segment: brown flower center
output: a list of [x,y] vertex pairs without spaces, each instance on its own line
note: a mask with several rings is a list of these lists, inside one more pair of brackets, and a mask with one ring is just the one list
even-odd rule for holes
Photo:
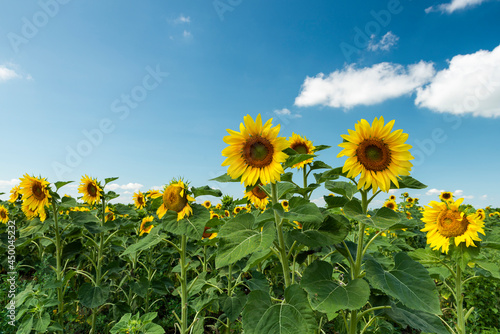
[[308,154],[310,153],[307,146],[303,143],[296,143],[291,146],[291,148],[297,152],[297,153],[302,154]]
[[390,209],[394,210],[395,206],[394,203],[390,202],[391,203],[387,203],[386,207]]
[[203,238],[208,238],[213,234],[211,233],[205,232],[209,229],[210,229],[209,227],[205,227],[204,230],[203,234],[202,235]]
[[188,202],[186,192],[183,197],[180,194],[183,189],[180,187],[172,185],[168,186],[163,195],[163,202],[166,208],[170,210],[174,211],[178,213],[182,211]]
[[356,154],[359,161],[367,170],[376,171],[381,171],[387,169],[391,162],[391,152],[388,146],[382,140],[375,138],[365,139],[365,140],[359,144],[356,150]]
[[46,196],[43,190],[42,186],[40,182],[35,182],[32,186],[32,192],[35,198],[40,201],[44,200]]
[[144,200],[144,196],[141,195],[137,197],[137,201],[140,206],[141,206],[145,205]]
[[442,198],[445,200],[447,200],[451,198],[451,193],[447,192],[445,192],[444,194],[443,192]]
[[0,210],[0,218],[5,219],[7,218],[7,215],[5,211],[4,210]]
[[438,216],[437,220],[438,230],[441,235],[445,237],[455,237],[463,235],[467,230],[469,222],[464,215],[463,219],[458,211],[446,210],[441,212]]
[[88,194],[92,197],[96,197],[98,192],[98,190],[96,186],[93,182],[90,182],[87,186],[87,190]]
[[257,185],[251,191],[253,195],[262,200],[263,199],[267,198],[267,194]]
[[269,140],[258,135],[248,139],[243,149],[243,158],[247,164],[253,167],[259,168],[267,166],[272,162],[273,158],[274,150],[273,146]]

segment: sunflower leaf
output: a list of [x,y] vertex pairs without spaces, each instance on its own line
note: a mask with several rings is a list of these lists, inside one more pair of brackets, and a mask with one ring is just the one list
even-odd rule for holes
[[316,180],[316,183],[322,183],[328,180],[334,180],[339,178],[339,176],[337,172],[332,169],[331,169],[321,173],[315,173],[313,174]]
[[131,245],[125,249],[125,251],[119,256],[125,256],[130,254],[134,255],[138,252],[141,251],[146,250],[161,242],[163,236],[161,235],[156,234],[153,232],[151,232],[144,237],[143,237],[137,242]]
[[208,186],[205,186],[201,187],[192,187],[191,190],[195,198],[200,196],[209,195],[216,197],[218,197],[222,196],[222,194],[221,190],[217,189],[214,189]]
[[311,229],[305,230],[295,229],[289,232],[291,238],[296,241],[311,248],[321,247],[340,243],[346,236],[348,232],[347,227],[348,221],[344,216],[336,215],[327,215],[321,225],[318,229]]
[[399,303],[395,304],[391,302],[391,309],[387,309],[384,313],[391,319],[404,327],[409,326],[411,327],[427,333],[445,334],[449,334],[449,332],[442,322],[440,318],[433,314],[421,311],[411,310],[405,307]]
[[177,213],[168,209],[167,213],[161,219],[163,228],[167,231],[177,235],[185,235],[190,238],[197,240],[201,240],[204,229],[206,224],[210,219],[210,214],[208,210],[204,207],[198,204],[190,204],[194,213],[190,216],[180,220],[177,220]]
[[239,177],[235,179],[233,179],[230,175],[226,173],[226,174],[221,175],[215,178],[208,180],[211,181],[220,182],[224,183],[229,182],[239,182],[241,181],[241,177]]
[[105,178],[105,185],[107,185],[107,184],[116,180],[120,178],[118,177],[112,177],[108,178]]
[[67,184],[74,182],[75,181],[58,181],[54,183],[55,187],[56,187],[56,191],[57,191],[62,187]]
[[290,168],[296,164],[315,157],[317,156],[313,154],[296,154],[288,157],[284,164],[284,168]]
[[315,146],[314,152],[316,152],[330,148],[332,146],[322,145],[317,145],[319,146]]
[[84,283],[78,291],[78,296],[82,305],[89,308],[95,308],[100,306],[104,304],[108,298],[109,292],[109,287],[94,286],[89,283]]
[[358,192],[357,186],[353,184],[348,182],[342,181],[334,181],[328,180],[325,184],[326,189],[330,190],[334,193],[339,194],[348,198],[349,200],[352,199],[353,195]]
[[310,170],[323,169],[331,169],[331,166],[330,166],[325,163],[321,161],[317,160],[318,161],[314,161],[310,166]]
[[[410,189],[423,189],[428,187],[424,184],[410,176],[399,176],[398,182],[399,184],[399,189],[409,188]],[[398,189],[398,188],[395,184],[391,182],[391,189]]]
[[336,196],[332,196],[328,195],[330,196],[325,196],[323,197],[327,205],[327,209],[342,207],[349,201],[347,198],[343,197]]
[[394,256],[395,261],[395,265],[393,269],[389,271],[384,270],[380,263],[373,259],[368,259],[365,264],[366,276],[372,286],[401,301],[405,306],[415,310],[436,314],[442,314],[439,301],[439,296],[434,282],[423,265],[413,260],[405,253],[399,253]]

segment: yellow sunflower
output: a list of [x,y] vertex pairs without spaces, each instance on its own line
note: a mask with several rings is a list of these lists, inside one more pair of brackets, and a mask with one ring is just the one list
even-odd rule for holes
[[49,200],[51,196],[49,192],[49,182],[44,178],[40,178],[32,177],[27,174],[25,174],[23,178],[21,178],[20,188],[19,192],[22,196],[23,205],[27,207],[30,210],[38,213],[41,217],[45,216],[45,207],[49,207]]
[[427,232],[427,243],[434,249],[440,249],[447,254],[449,250],[450,238],[454,238],[454,242],[456,246],[465,241],[467,247],[471,246],[475,247],[474,241],[480,241],[478,233],[486,234],[483,229],[484,223],[476,212],[467,216],[464,212],[459,211],[459,207],[464,199],[459,199],[456,201],[442,202],[432,201],[425,208],[422,220],[426,226],[420,231]]
[[214,207],[218,210],[220,210],[222,208],[222,204],[220,203],[219,203]]
[[134,193],[133,196],[134,203],[137,209],[141,209],[145,207],[146,203],[146,200],[144,195],[140,190],[138,193]]
[[244,197],[248,198],[255,207],[261,209],[259,210],[264,210],[269,202],[268,197],[265,191],[264,191],[257,185],[255,185],[250,191],[246,192]]
[[396,200],[396,196],[394,195],[390,195],[389,198],[389,200],[394,201]]
[[108,206],[106,206],[105,213],[105,222],[110,221],[111,221],[115,220],[115,216],[114,212],[112,212]]
[[453,193],[451,192],[443,191],[439,196],[440,199],[444,201],[453,201]]
[[227,173],[234,179],[241,177],[241,182],[246,186],[256,185],[258,181],[263,184],[274,183],[280,180],[280,176],[284,171],[281,163],[285,162],[287,155],[281,151],[288,147],[288,143],[285,137],[277,137],[280,130],[280,125],[272,127],[272,119],[268,120],[263,126],[261,116],[259,113],[255,122],[250,115],[244,116],[244,124],[240,123],[240,132],[227,129],[229,136],[225,136],[223,140],[229,145],[222,151],[222,155],[227,157],[221,166],[229,166]]
[[281,204],[285,212],[288,212],[289,210],[289,202],[287,200],[283,200],[282,202],[281,200]]
[[[292,133],[292,137],[289,138],[288,141],[290,148],[294,150],[300,154],[314,154],[315,147],[313,146],[312,142],[308,140],[305,136],[303,138],[299,135]],[[312,162],[314,158],[311,158],[296,164],[291,167],[299,169]]]
[[396,211],[397,209],[397,205],[395,201],[389,200],[385,202],[383,206],[393,210]]
[[83,194],[82,200],[87,203],[91,205],[98,203],[102,195],[102,189],[96,179],[92,179],[86,175],[82,177],[81,182],[78,188],[79,193]]
[[226,217],[230,217],[230,212],[227,210],[224,211],[224,216]]
[[189,216],[193,213],[192,209],[189,204],[190,201],[194,201],[195,199],[188,195],[187,189],[187,185],[181,180],[172,180],[170,185],[166,186],[163,193],[163,201],[162,205],[158,208],[157,213],[158,217],[162,218],[168,210],[171,210],[177,212],[177,220],[181,220],[185,217]]
[[491,217],[489,218],[494,217],[495,214],[493,213],[489,213],[489,215],[487,216]]
[[371,126],[364,118],[355,125],[355,131],[348,129],[349,135],[342,135],[344,142],[338,145],[344,149],[336,157],[348,156],[343,167],[343,172],[348,172],[347,177],[353,178],[361,174],[358,184],[358,189],[367,189],[371,186],[374,193],[380,188],[383,192],[388,192],[391,185],[391,180],[399,189],[399,184],[397,178],[401,175],[409,175],[412,165],[409,160],[414,159],[409,150],[412,146],[404,143],[408,139],[408,135],[399,130],[391,132],[394,124],[394,120],[384,125],[384,120],[382,116],[380,119],[375,118]]
[[4,206],[0,205],[0,222],[7,224],[9,220],[9,218],[8,214],[9,214],[8,210]]
[[302,229],[302,225],[301,223],[297,221],[293,221],[293,224],[296,225],[292,228],[297,229]]
[[29,208],[29,206],[23,203],[21,207],[22,210],[28,220],[31,220],[37,217],[39,217],[42,222],[46,219],[47,216],[44,208],[41,209],[43,210],[33,210]]
[[141,236],[145,233],[147,233],[149,234],[152,229],[154,226],[155,225],[150,225],[146,227],[144,226],[148,223],[150,223],[153,221],[154,217],[152,216],[148,216],[143,218],[139,229],[139,236]]
[[235,214],[235,215],[241,212],[242,208],[240,207],[235,207],[233,210],[233,214]]
[[484,220],[486,216],[485,213],[486,212],[482,209],[478,209],[477,211],[476,209],[476,212],[479,216],[481,219],[482,220]]
[[151,198],[154,199],[162,196],[162,193],[158,190],[148,190],[150,191],[146,192],[146,196]]
[[209,209],[211,208],[211,202],[209,200],[205,200],[207,201],[204,201],[202,205],[206,208]]
[[18,199],[20,195],[21,195],[19,191],[20,191],[20,186],[18,185],[12,188],[10,192],[11,193],[10,197],[8,201],[13,203],[14,202]]
[[403,197],[406,197],[404,198],[409,197],[409,194],[406,192],[405,192],[401,195],[403,195]]
[[220,219],[220,216],[217,214],[213,212],[211,212],[210,215],[210,219]]
[[207,232],[206,231],[210,229],[210,227],[206,227],[205,226],[204,231],[202,235],[202,240],[208,238],[208,239],[212,239],[216,237],[217,235],[217,233],[213,233]]

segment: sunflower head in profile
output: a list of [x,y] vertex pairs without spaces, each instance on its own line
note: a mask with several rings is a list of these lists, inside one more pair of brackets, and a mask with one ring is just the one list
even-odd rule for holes
[[207,230],[210,230],[210,227],[206,227],[205,226],[204,231],[202,235],[202,240],[208,238],[208,239],[212,239],[216,237],[217,235],[217,233],[213,232],[215,233],[207,232]]
[[385,202],[383,206],[393,210],[396,211],[397,209],[397,205],[395,201],[389,200]]
[[203,206],[208,209],[212,208],[211,207],[211,202],[208,200],[207,200],[203,202],[202,205]]
[[105,222],[109,221],[113,221],[116,218],[114,212],[107,206],[106,205],[105,214]]
[[367,189],[371,186],[374,193],[380,188],[383,192],[388,192],[391,186],[391,180],[395,186],[399,188],[398,177],[401,175],[409,175],[412,165],[409,160],[414,159],[409,150],[412,146],[404,143],[409,136],[400,130],[392,131],[394,120],[384,125],[384,120],[382,116],[380,119],[375,118],[371,126],[364,118],[355,125],[355,131],[348,130],[349,135],[340,135],[345,141],[337,146],[344,148],[337,157],[347,156],[348,157],[343,166],[343,172],[348,172],[347,177],[353,178],[361,174],[358,184],[358,189]]
[[10,197],[8,201],[12,203],[18,200],[21,195],[19,191],[20,191],[20,187],[21,186],[17,185],[13,187],[10,192],[11,193]]
[[224,216],[226,217],[230,217],[230,211],[226,210],[224,210]]
[[155,225],[151,225],[145,226],[148,224],[152,222],[154,218],[153,216],[148,216],[143,218],[139,229],[139,236],[141,236],[145,233],[149,234],[150,232],[154,226]]
[[158,190],[152,189],[154,190],[150,190],[146,192],[146,196],[150,198],[155,199],[159,197],[162,197],[162,193]]
[[477,209],[476,212],[479,216],[481,220],[484,220],[486,216],[485,211],[482,209]]
[[249,191],[245,192],[245,197],[257,208],[261,210],[265,210],[269,201],[269,199],[267,193],[258,186],[260,185],[256,185]]
[[[290,148],[294,150],[300,154],[314,154],[315,147],[313,146],[312,142],[308,140],[305,136],[303,138],[299,135],[292,133],[292,137],[289,138],[288,141]],[[311,158],[296,164],[291,167],[296,169],[303,168],[307,164],[312,163],[314,158]]]
[[281,200],[281,204],[285,212],[288,212],[289,210],[289,202],[287,200],[283,200],[282,202]]
[[303,227],[301,223],[297,221],[293,221],[293,226],[294,224],[293,228],[296,229],[302,229]]
[[214,207],[218,210],[220,210],[222,208],[222,204],[220,203],[219,203]]
[[9,220],[9,213],[7,209],[2,205],[0,205],[0,222],[7,224]]
[[146,205],[146,200],[144,195],[140,190],[138,193],[134,193],[133,195],[133,199],[135,206],[137,209],[141,209],[145,207]]
[[49,189],[50,183],[44,178],[37,178],[25,174],[23,178],[19,178],[21,179],[19,194],[21,194],[23,203],[22,205],[28,213],[27,215],[28,219],[32,219],[37,216],[39,216],[41,221],[46,220],[46,214],[45,207],[49,207],[49,200],[51,197]]
[[408,192],[405,192],[402,194],[404,198],[410,197],[409,196]]
[[439,195],[439,198],[443,201],[447,202],[449,201],[453,201],[453,194],[452,192],[444,191]]
[[396,200],[396,196],[394,195],[390,195],[389,198],[390,201],[395,201]]
[[189,216],[193,213],[192,209],[188,203],[195,200],[188,193],[187,185],[181,180],[175,180],[175,179],[171,181],[170,185],[166,186],[163,193],[163,201],[162,205],[158,208],[157,213],[158,217],[162,218],[168,210],[171,210],[177,212],[177,220],[181,220],[185,217]]
[[100,201],[103,191],[101,187],[99,182],[95,179],[93,179],[86,175],[84,175],[81,180],[81,182],[78,188],[79,193],[83,194],[82,200],[88,204],[93,205]]
[[240,123],[240,131],[227,130],[230,135],[224,137],[223,141],[230,145],[221,152],[226,159],[221,166],[229,166],[227,173],[234,179],[241,177],[241,182],[246,186],[252,186],[259,182],[265,185],[279,181],[281,175],[284,171],[281,163],[285,162],[287,155],[281,151],[288,148],[288,143],[285,137],[277,137],[280,130],[280,125],[272,127],[272,119],[269,119],[263,126],[260,113],[255,120],[249,115],[244,117],[244,123]]
[[459,210],[459,206],[463,202],[463,198],[456,201],[442,202],[432,201],[425,207],[422,220],[426,226],[420,231],[427,232],[427,243],[434,249],[441,249],[443,252],[448,253],[450,244],[450,239],[454,237],[454,242],[456,246],[465,241],[467,247],[471,246],[476,247],[473,241],[480,241],[478,233],[486,234],[483,229],[484,223],[478,214],[474,213],[469,215]]

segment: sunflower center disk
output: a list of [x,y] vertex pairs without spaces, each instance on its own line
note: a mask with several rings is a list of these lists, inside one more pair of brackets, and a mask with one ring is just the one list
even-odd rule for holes
[[35,183],[32,187],[32,192],[35,198],[40,201],[44,199],[45,197],[45,195],[42,189],[42,187],[40,183]]
[[249,139],[243,149],[243,156],[246,163],[251,166],[259,168],[269,165],[272,161],[274,151],[273,146],[270,141],[265,138],[259,137],[261,136],[257,136]]
[[309,154],[307,146],[303,144],[296,144],[298,145],[294,145],[290,147],[298,153],[301,154]]
[[438,225],[438,230],[441,235],[445,237],[455,237],[463,235],[467,230],[469,223],[466,217],[462,218],[459,212],[450,210],[446,210],[439,214],[437,221]]
[[91,197],[96,197],[97,193],[97,187],[91,183],[87,186],[87,191]]
[[366,139],[358,145],[358,147],[356,150],[356,154],[359,161],[367,170],[376,171],[381,171],[386,169],[390,165],[391,161],[391,152],[388,146],[382,140],[378,139]]
[[7,216],[5,212],[4,211],[0,211],[0,218],[4,219],[8,217]]
[[182,190],[180,187],[169,186],[166,190],[163,196],[163,200],[165,207],[169,210],[170,210],[174,211],[178,213],[181,212],[187,203],[188,202],[186,197],[180,196],[180,194]]
[[260,199],[264,199],[268,196],[267,195],[259,186],[255,186],[252,190],[252,194],[255,196]]

